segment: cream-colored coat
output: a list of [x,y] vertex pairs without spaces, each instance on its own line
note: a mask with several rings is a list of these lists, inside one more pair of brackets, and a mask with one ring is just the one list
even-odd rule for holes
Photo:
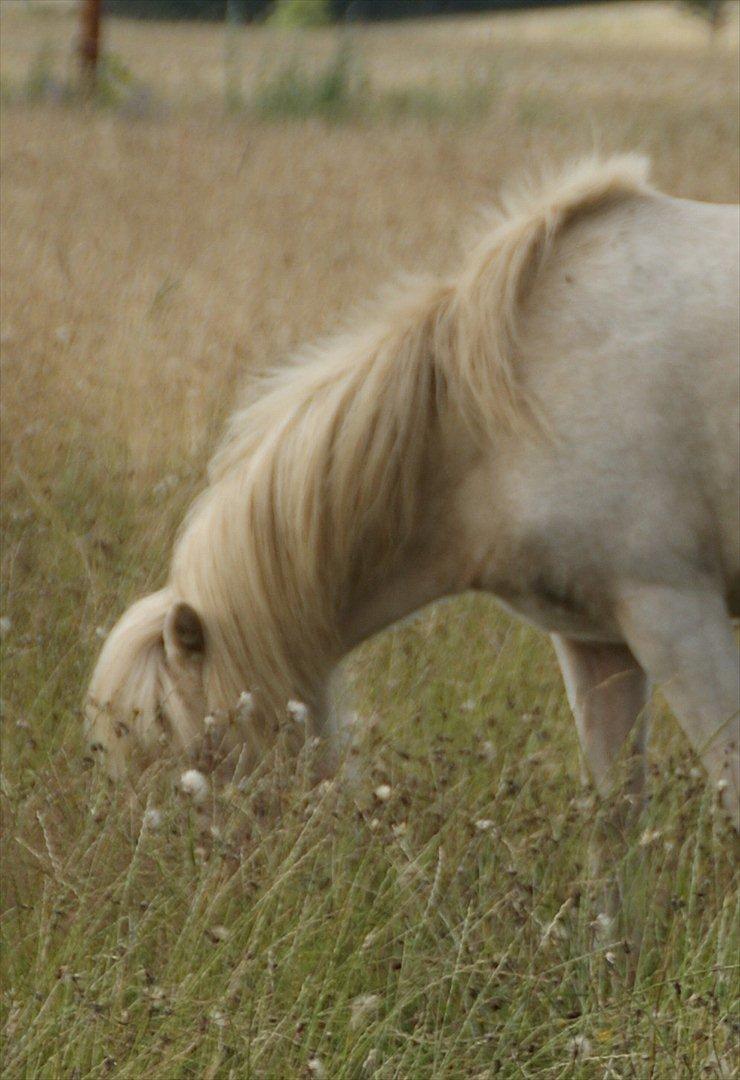
[[[332,736],[325,691],[333,667],[355,644],[433,600],[470,589],[484,590],[553,637],[589,770],[604,793],[630,730],[638,729],[651,682],[659,683],[736,821],[738,804],[738,665],[729,615],[740,615],[738,209],[671,199],[649,187],[642,162],[625,158],[583,164],[538,192],[517,195],[450,280],[404,288],[373,326],[324,344],[275,374],[236,416],[211,468],[210,483],[182,526],[166,588],[133,606],[112,632],[95,669],[86,707],[91,743],[116,775],[136,748],[155,752],[162,734],[186,751],[198,740],[206,712],[222,721],[254,760],[284,721],[288,698],[306,700],[319,735]],[[242,691],[253,694],[250,709],[236,707]]]

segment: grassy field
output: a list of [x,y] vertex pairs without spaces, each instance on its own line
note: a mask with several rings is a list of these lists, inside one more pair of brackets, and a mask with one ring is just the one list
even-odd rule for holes
[[624,862],[633,906],[645,912],[642,948],[633,951],[617,931],[595,943],[586,850],[600,810],[579,783],[576,741],[548,643],[473,597],[441,606],[360,649],[348,665],[364,724],[360,788],[309,788],[303,771],[271,760],[245,790],[218,791],[207,820],[161,783],[144,806],[104,789],[84,761],[79,704],[102,634],[129,601],[162,582],[173,531],[201,482],[208,453],[245,376],[333,326],[398,269],[442,269],[454,258],[469,213],[521,169],[593,148],[645,150],[660,184],[673,193],[722,202],[738,198],[738,18],[714,39],[676,4],[627,4],[602,9],[358,28],[340,46],[348,68],[338,91],[296,111],[294,85],[321,90],[338,48],[332,30],[300,37],[250,27],[225,46],[222,27],[108,23],[109,96],[96,107],[66,100],[74,26],[69,4],[31,6],[4,1],[0,6],[2,105],[2,651],[2,1076],[9,1078],[409,1078],[730,1078],[738,1075],[738,893],[734,846],[682,736],[659,708],[651,756],[653,799]]

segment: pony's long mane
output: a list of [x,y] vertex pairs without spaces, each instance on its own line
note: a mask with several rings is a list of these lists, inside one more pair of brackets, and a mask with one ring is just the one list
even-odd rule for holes
[[523,298],[561,230],[576,216],[647,190],[645,162],[622,156],[603,163],[588,160],[547,186],[511,197],[454,278],[399,288],[400,299],[385,305],[380,316],[359,333],[344,333],[303,353],[259,383],[259,393],[232,417],[224,440],[210,466],[209,485],[188,513],[176,544],[168,588],[171,595],[189,601],[203,617],[208,642],[207,693],[210,699],[228,702],[249,688],[275,708],[292,696],[310,698],[318,667],[330,666],[340,652],[337,632],[348,600],[361,584],[390,569],[415,531],[439,426],[455,415],[478,440],[493,430],[526,422],[531,410],[517,377],[518,316]]
[[433,284],[405,290],[403,305],[395,305],[395,315],[360,334],[340,336],[305,353],[263,381],[262,394],[232,418],[227,437],[210,465],[210,484],[186,518],[174,555],[171,585],[201,612],[213,645],[213,663],[210,669],[215,696],[230,698],[247,687],[276,709],[290,696],[310,700],[317,673],[339,655],[338,623],[357,587],[383,572],[413,533],[435,414],[442,391],[443,364],[450,352],[450,287]]

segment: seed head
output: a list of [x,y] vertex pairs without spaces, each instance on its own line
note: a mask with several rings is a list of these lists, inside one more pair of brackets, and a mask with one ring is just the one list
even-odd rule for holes
[[180,778],[179,785],[181,793],[191,799],[195,806],[203,804],[207,798],[209,793],[209,783],[206,777],[199,770],[191,769],[183,773]]
[[354,998],[350,1004],[350,1030],[356,1030],[365,1025],[368,1020],[376,1013],[380,1003],[380,999],[379,995],[371,993],[366,993]]
[[144,828],[152,830],[158,829],[162,823],[162,814],[156,807],[150,807],[143,813],[142,824]]
[[492,830],[494,826],[494,821],[489,819],[480,819],[475,821],[475,827],[478,831],[485,832]]
[[306,724],[309,717],[309,712],[308,707],[304,703],[297,700],[289,700],[287,706],[287,711],[289,716],[295,723]]
[[254,710],[254,702],[253,695],[247,691],[243,691],[239,697],[237,705],[237,713],[239,720],[244,721],[248,720],[251,716]]

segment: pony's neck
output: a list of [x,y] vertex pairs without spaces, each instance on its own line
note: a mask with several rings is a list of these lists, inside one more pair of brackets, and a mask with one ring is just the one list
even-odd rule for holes
[[[453,504],[440,493],[440,501],[428,515],[431,521],[422,528],[418,540],[410,546],[394,569],[373,579],[373,585],[356,595],[346,609],[338,629],[342,648],[333,665],[322,672],[307,702],[314,718],[315,733],[323,738],[323,748],[318,758],[319,774],[330,776],[335,771],[344,747],[346,734],[332,688],[332,674],[340,660],[360,644],[432,603],[445,597],[459,594],[472,587],[476,577],[476,566],[470,541],[460,521],[455,518]],[[440,506],[449,507],[449,513],[439,513]]]
[[474,574],[459,533],[447,529],[430,543],[414,546],[402,561],[396,571],[380,582],[374,590],[359,596],[343,621],[342,636],[348,651],[374,635],[441,598],[462,592],[471,586]]
[[[243,689],[255,690],[271,714],[283,715],[286,701],[294,697],[304,701],[315,718],[318,733],[325,732],[332,719],[329,689],[334,671],[347,654],[364,641],[437,600],[470,589],[478,573],[473,529],[465,516],[467,480],[474,475],[478,454],[473,440],[457,427],[438,432],[435,450],[436,472],[422,481],[413,531],[396,550],[396,557],[389,559],[389,545],[376,547],[365,540],[361,554],[348,549],[348,562],[362,566],[362,573],[346,580],[346,587],[338,604],[308,604],[301,596],[297,579],[291,603],[253,605],[248,602],[251,577],[243,579],[247,591],[235,592],[220,560],[208,559],[209,572],[203,578],[217,588],[211,595],[210,610],[221,635],[216,653],[225,662],[223,699],[228,702]],[[287,526],[279,531],[280,542],[265,546],[277,568],[292,568],[303,554],[302,535]],[[217,500],[222,511],[227,517],[239,503],[237,497]],[[225,524],[213,530],[213,521],[201,540],[208,544],[211,531],[225,536]],[[246,564],[256,565],[258,552],[253,546]],[[275,571],[269,568],[266,579],[272,582]],[[270,600],[272,593],[262,588],[262,595]],[[194,600],[204,604],[205,592]],[[274,577],[278,588],[283,577]]]
[[227,699],[242,688],[256,691],[273,713],[280,714],[288,698],[299,697],[310,705],[322,694],[319,688],[344,654],[359,642],[435,599],[465,587],[455,536],[453,504],[461,479],[476,452],[476,439],[449,396],[454,382],[457,314],[454,289],[438,282],[421,289],[387,320],[351,339],[340,338],[314,356],[275,377],[271,387],[238,417],[211,470],[211,486],[195,507],[180,538],[173,562],[173,576],[183,598],[202,614],[212,643],[213,697]]

